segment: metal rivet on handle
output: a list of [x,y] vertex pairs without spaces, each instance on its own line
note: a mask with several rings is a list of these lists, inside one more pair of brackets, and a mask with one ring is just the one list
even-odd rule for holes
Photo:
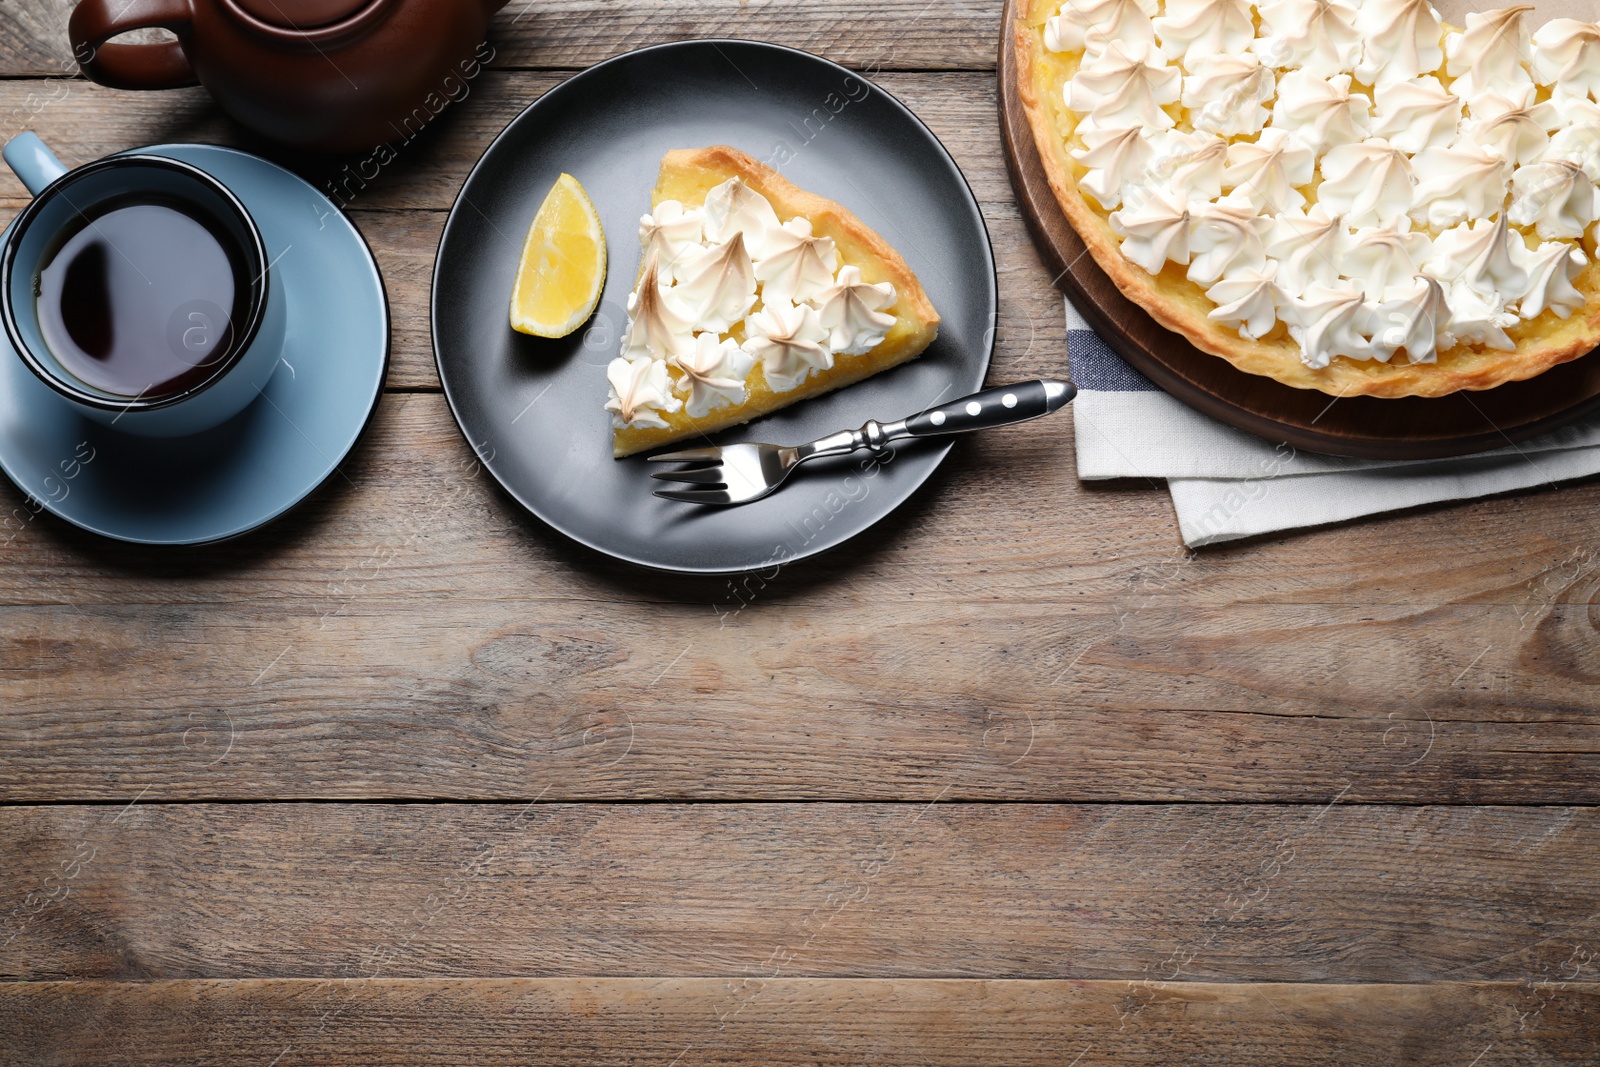
[[1015,407],[1017,403],[1017,398],[1015,394],[1011,393],[1005,393],[1002,398],[1002,402],[1003,406],[1009,409]]
[[967,415],[974,416],[979,415],[982,409],[980,403],[976,401],[972,401],[967,404],[965,408]]
[[942,411],[933,411],[929,417],[931,422],[936,426],[943,425],[946,420],[945,415]]

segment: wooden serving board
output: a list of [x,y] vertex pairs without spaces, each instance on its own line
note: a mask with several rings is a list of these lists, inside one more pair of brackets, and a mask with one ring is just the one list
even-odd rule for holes
[[1264,377],[1244,373],[1161,326],[1119,290],[1095,262],[1057,204],[1047,180],[1017,88],[1015,34],[1018,0],[1008,0],[1000,35],[998,96],[1003,144],[1018,203],[1040,250],[1056,275],[1056,283],[1105,341],[1131,365],[1172,395],[1209,416],[1274,442],[1287,442],[1295,448],[1343,456],[1383,459],[1421,459],[1463,455],[1500,447],[1545,432],[1600,407],[1600,359],[1592,353],[1526,381],[1436,398],[1337,398],[1317,391],[1296,389]]

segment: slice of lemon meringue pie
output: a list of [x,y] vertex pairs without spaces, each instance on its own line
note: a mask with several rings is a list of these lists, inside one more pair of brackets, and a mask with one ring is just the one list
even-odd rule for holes
[[841,205],[800,189],[744,153],[725,146],[668,152],[652,195],[652,212],[640,219],[641,264],[618,357],[607,367],[614,456],[623,456],[736,425],[804,399],[845,386],[919,355],[936,336],[939,317],[909,266],[889,244]]
[[1527,5],[1468,14],[1456,31],[1424,0],[1021,0],[1016,33],[1018,86],[1055,199],[1105,273],[1159,323],[1247,372],[1338,395],[1434,396],[1532,377],[1600,344],[1600,187],[1600,27],[1563,18],[1530,28]]

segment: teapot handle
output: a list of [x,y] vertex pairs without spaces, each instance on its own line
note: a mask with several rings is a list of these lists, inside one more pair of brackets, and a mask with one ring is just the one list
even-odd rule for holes
[[69,36],[82,72],[91,80],[105,86],[122,89],[169,89],[197,84],[198,79],[179,41],[139,44],[106,44],[112,38],[135,29],[164,28],[184,38],[192,22],[191,0],[80,0],[69,21]]

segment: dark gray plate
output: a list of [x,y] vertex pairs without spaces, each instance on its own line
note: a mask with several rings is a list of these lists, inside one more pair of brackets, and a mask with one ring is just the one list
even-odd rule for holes
[[[771,164],[800,187],[840,201],[893,244],[907,258],[943,319],[937,340],[921,357],[886,373],[719,435],[718,441],[761,440],[795,444],[872,419],[895,419],[981,387],[989,363],[997,298],[992,254],[979,208],[958,168],[931,132],[897,100],[843,67],[799,51],[761,43],[705,40],[663,45],[622,55],[576,75],[532,104],[492,143],[467,179],[446,223],[435,266],[432,309],[435,356],[446,396],[466,438],[504,488],[542,521],[595,550],[644,566],[687,573],[731,573],[764,569],[834,547],[887,515],[929,477],[948,451],[949,442],[915,443],[881,466],[862,455],[830,467],[804,468],[772,498],[727,510],[655,499],[645,459],[612,460],[604,367],[617,354],[639,250],[636,233],[663,155],[667,150],[727,143]],[[607,236],[611,264],[600,308],[588,328],[556,341],[518,335],[507,326],[509,296],[525,231],[546,192],[563,170],[577,176],[597,204]]]

